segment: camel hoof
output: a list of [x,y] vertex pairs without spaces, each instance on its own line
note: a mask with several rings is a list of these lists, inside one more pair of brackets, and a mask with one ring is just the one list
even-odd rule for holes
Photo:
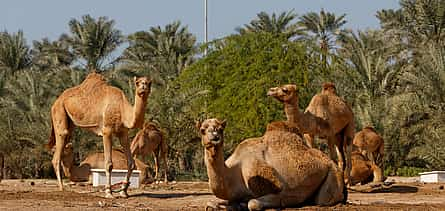
[[109,189],[108,188],[105,192],[105,198],[112,199],[115,197],[113,196],[111,190]]
[[124,198],[128,198],[129,196],[126,191],[120,191],[119,196],[120,194],[120,197]]
[[251,211],[254,210],[263,210],[263,206],[261,202],[260,201],[255,199],[251,199],[250,201],[249,199],[248,206],[247,204],[249,210]]

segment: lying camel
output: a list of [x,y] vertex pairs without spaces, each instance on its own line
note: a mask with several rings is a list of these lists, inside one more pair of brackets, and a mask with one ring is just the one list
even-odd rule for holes
[[357,151],[353,151],[351,155],[352,167],[350,176],[350,180],[349,184],[354,185],[359,183],[362,185],[370,182],[383,181],[383,174],[382,169],[366,158],[364,155]]
[[[377,133],[373,127],[367,126],[360,131],[356,133],[353,141],[354,147],[359,152],[363,154],[363,156],[370,160],[373,164],[377,166],[379,169],[383,169],[384,143],[383,138]],[[383,179],[383,175],[379,175],[374,178],[373,182],[382,182],[384,178]]]
[[356,133],[353,141],[354,147],[357,147],[360,152],[370,160],[374,162],[375,164],[379,165],[382,163],[384,154],[384,142],[382,137],[377,133],[373,127],[369,126],[367,126],[360,131]]
[[209,119],[197,124],[204,148],[204,160],[206,165],[210,188],[216,197],[228,201],[230,205],[246,202],[249,210],[260,210],[268,208],[276,208],[300,205],[304,203],[312,203],[327,206],[347,201],[347,192],[344,184],[342,172],[335,163],[319,150],[309,148],[303,144],[301,137],[294,133],[280,130],[265,131],[264,137],[248,139],[240,143],[229,158],[225,162],[223,148],[224,139],[223,132],[226,122],[216,119]]
[[144,123],[143,129],[138,132],[134,138],[132,142],[130,147],[132,155],[136,157],[137,155],[146,156],[151,153],[153,155],[155,166],[155,180],[157,180],[159,175],[159,165],[158,161],[160,156],[161,156],[163,160],[164,178],[164,182],[166,183],[168,182],[167,177],[167,153],[168,153],[166,140],[163,133],[154,123],[150,122]]
[[[346,160],[346,178],[349,178],[350,171],[351,167],[350,154],[348,150],[348,145],[343,142],[344,139],[338,134],[336,134],[334,129],[328,121],[318,116],[311,112],[300,112],[298,105],[298,89],[296,85],[282,85],[284,86],[269,88],[268,95],[273,97],[284,104],[284,108],[287,119],[287,124],[295,125],[299,130],[301,132],[307,134],[317,134],[319,137],[328,139],[329,154],[331,159],[335,160],[335,152],[337,155],[338,164],[341,169],[345,169],[345,166],[343,160]],[[328,104],[328,96],[323,96],[322,103],[323,101],[327,107]],[[312,142],[306,140],[309,147],[313,146]],[[271,125],[277,128],[277,123]],[[268,130],[274,128],[268,125]]]
[[[91,181],[91,169],[95,169],[97,168],[102,169],[104,165],[104,157],[103,153],[94,153],[87,156],[84,161],[81,162],[79,166],[74,166],[74,160],[73,147],[71,143],[68,143],[65,147],[63,152],[62,159],[62,167],[65,175],[73,182],[82,182]],[[144,184],[148,184],[154,181],[149,172],[148,173],[149,166],[144,163],[138,159],[134,159],[137,170],[140,170],[141,172],[139,179],[139,183],[140,187]],[[127,159],[123,151],[116,149],[112,149],[112,157],[114,169],[127,169]]]
[[135,88],[135,101],[133,106],[128,102],[122,90],[108,85],[103,77],[99,74],[92,72],[86,78],[80,85],[66,89],[55,101],[51,108],[51,134],[47,146],[51,150],[55,145],[55,152],[53,156],[52,162],[58,182],[59,190],[63,190],[63,186],[60,168],[61,166],[61,159],[64,147],[69,141],[72,132],[75,126],[89,130],[98,135],[103,137],[104,155],[104,166],[107,178],[106,193],[105,197],[109,198],[113,198],[111,190],[111,172],[113,168],[112,158],[112,141],[113,135],[117,135],[127,157],[127,168],[126,183],[124,183],[120,195],[125,198],[128,197],[127,191],[129,179],[134,168],[134,161],[131,155],[128,137],[128,130],[132,128],[138,128],[142,127],[144,121],[144,117],[147,100],[151,90],[151,80],[146,77],[134,78]]

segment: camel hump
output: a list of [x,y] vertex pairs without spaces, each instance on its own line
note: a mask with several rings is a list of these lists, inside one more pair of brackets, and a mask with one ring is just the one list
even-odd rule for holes
[[374,132],[376,132],[375,128],[372,126],[367,126],[362,129],[370,130]]
[[93,72],[91,73],[89,73],[85,79],[80,85],[81,90],[88,93],[88,92],[92,91],[96,88],[100,86],[106,85],[106,81],[104,76],[100,74]]

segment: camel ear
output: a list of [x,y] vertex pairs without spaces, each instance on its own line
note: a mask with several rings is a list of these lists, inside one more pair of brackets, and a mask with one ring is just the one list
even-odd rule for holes
[[69,143],[65,145],[65,150],[69,149],[73,149],[73,147],[72,143]]
[[196,129],[198,130],[200,134],[204,134],[204,129],[201,129],[202,123],[203,122],[197,121],[196,120],[195,125]]
[[222,122],[220,123],[222,128],[225,129],[226,125],[226,120],[222,120],[224,121],[220,121]]
[[135,84],[137,84],[137,77],[135,75],[133,78]]

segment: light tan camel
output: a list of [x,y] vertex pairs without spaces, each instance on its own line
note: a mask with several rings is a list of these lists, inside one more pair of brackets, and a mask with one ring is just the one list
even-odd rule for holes
[[105,197],[112,198],[111,187],[111,177],[110,173],[113,167],[112,160],[112,139],[113,135],[117,135],[128,159],[128,171],[125,184],[124,184],[120,193],[121,197],[128,197],[127,191],[129,178],[134,167],[134,161],[131,155],[128,137],[128,130],[132,128],[138,128],[142,127],[147,99],[149,95],[151,86],[151,80],[145,77],[137,78],[134,79],[136,91],[135,92],[135,102],[134,107],[129,103],[121,90],[115,87],[109,86],[101,75],[96,73],[90,73],[80,85],[65,90],[55,101],[51,109],[52,124],[51,135],[47,145],[49,148],[56,147],[52,162],[58,181],[59,189],[63,191],[62,177],[61,179],[60,165],[63,148],[69,141],[74,126],[87,129],[98,135],[103,137],[105,166],[107,181]]
[[210,188],[216,197],[227,201],[231,204],[237,204],[247,202],[249,210],[260,210],[264,209],[294,206],[307,202],[319,205],[333,205],[346,200],[347,191],[344,185],[342,172],[335,163],[319,150],[309,148],[303,144],[301,137],[294,133],[280,130],[267,131],[263,137],[248,139],[240,143],[229,158],[224,162],[223,145],[224,141],[223,132],[226,122],[216,119],[207,119],[201,123],[197,123],[197,127],[200,131],[202,144],[204,148],[204,160],[206,165]]
[[[268,95],[273,97],[284,104],[284,108],[288,123],[297,127],[302,133],[309,134],[316,134],[322,138],[328,139],[329,154],[331,159],[335,160],[335,152],[338,158],[338,164],[341,169],[345,170],[346,178],[349,178],[351,167],[350,153],[349,146],[344,144],[345,142],[340,133],[333,132],[337,129],[332,127],[329,121],[321,117],[316,115],[312,112],[300,112],[298,105],[298,89],[296,85],[291,84],[278,87],[269,88]],[[320,100],[325,106],[328,106],[330,96],[324,94]],[[312,148],[312,142],[308,141],[307,145]],[[349,133],[350,129],[348,125],[347,129]],[[344,160],[346,160],[346,167],[344,164]],[[313,99],[319,99],[314,97]]]
[[155,166],[155,180],[157,180],[159,176],[159,157],[162,157],[163,161],[164,177],[164,182],[166,183],[168,182],[167,177],[167,155],[168,151],[165,136],[161,130],[152,122],[145,122],[142,130],[139,131],[133,139],[130,147],[132,155],[136,157],[139,155],[144,157],[150,154],[154,154],[153,155]]
[[[336,88],[334,83],[327,82],[323,84],[321,93],[314,95],[304,113],[310,113],[328,122],[336,136],[327,137],[328,141],[328,145],[336,145],[337,157],[339,164],[346,163],[345,170],[347,175],[349,175],[352,165],[351,159],[352,143],[355,133],[355,124],[353,112],[351,108],[347,103],[347,102],[337,95]],[[322,139],[324,134],[312,133],[308,133],[304,135],[309,145],[313,148],[314,136],[318,136]],[[330,147],[330,153],[333,154],[332,147]]]
[[383,180],[383,174],[382,169],[369,160],[359,152],[357,151],[353,151],[351,155],[352,166],[349,185],[354,185],[359,183],[363,185],[372,181],[373,182],[379,181],[379,182]]
[[[91,181],[91,169],[95,169],[97,168],[102,169],[105,163],[104,160],[104,153],[94,153],[89,155],[81,162],[79,166],[74,166],[74,156],[72,144],[68,143],[65,147],[63,152],[62,159],[62,165],[65,175],[73,182],[80,182]],[[149,172],[148,173],[149,166],[145,164],[140,160],[136,158],[135,160],[136,169],[141,171],[139,179],[139,185],[148,184],[154,181]],[[123,151],[117,149],[113,149],[112,151],[113,169],[127,169],[127,159]]]
[[[374,164],[383,169],[384,144],[383,138],[377,133],[373,127],[367,126],[360,131],[356,133],[353,142],[355,148]],[[378,178],[383,179],[383,175]],[[381,182],[375,180],[373,182]]]

